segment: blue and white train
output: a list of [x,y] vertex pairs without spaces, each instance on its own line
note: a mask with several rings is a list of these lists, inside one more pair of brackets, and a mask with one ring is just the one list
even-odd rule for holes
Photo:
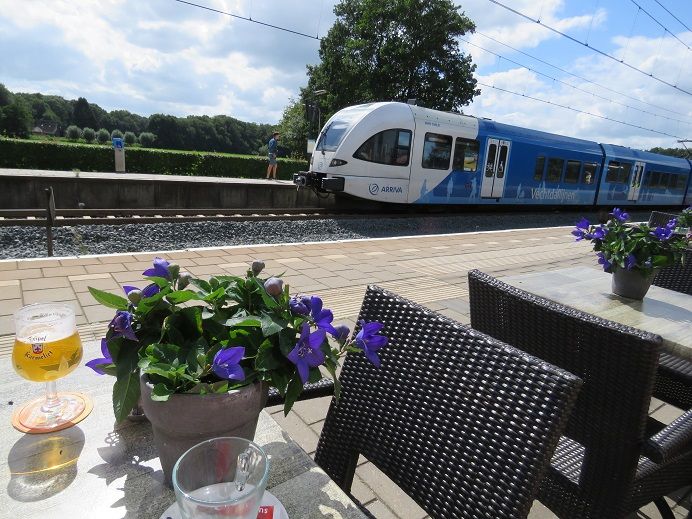
[[396,102],[379,102],[348,107],[334,114],[321,130],[310,163],[310,171],[294,175],[294,183],[329,193],[342,193],[363,199],[400,204],[512,204],[628,206],[634,205],[679,206],[692,203],[691,164],[689,160],[532,130],[468,116],[444,112]]

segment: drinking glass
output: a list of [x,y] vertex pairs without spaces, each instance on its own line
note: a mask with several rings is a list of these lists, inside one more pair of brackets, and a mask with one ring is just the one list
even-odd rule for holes
[[180,457],[173,468],[172,479],[176,497],[183,519],[212,519],[216,518],[235,519],[256,519],[267,482],[269,470],[269,461],[263,449],[253,442],[246,439],[235,437],[221,437],[205,441],[191,448]]
[[13,425],[23,432],[36,433],[52,432],[70,427],[88,415],[91,410],[91,402],[86,396],[76,393],[57,393],[55,380],[65,376],[74,370],[82,359],[82,345],[76,327],[74,310],[66,304],[54,303],[38,303],[23,307],[15,313],[14,319],[16,332],[13,350],[13,365],[16,372],[25,379],[37,382],[46,382],[46,392],[45,397],[38,398],[21,407],[13,416]]

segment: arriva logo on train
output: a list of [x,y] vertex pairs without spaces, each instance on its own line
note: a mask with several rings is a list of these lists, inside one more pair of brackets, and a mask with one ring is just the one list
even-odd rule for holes
[[576,200],[576,192],[563,189],[555,188],[531,188],[531,194],[533,199],[544,200]]
[[381,187],[377,184],[374,183],[369,185],[369,191],[371,195],[376,195],[380,192],[385,193],[390,193],[403,194],[403,189],[399,186],[383,186]]

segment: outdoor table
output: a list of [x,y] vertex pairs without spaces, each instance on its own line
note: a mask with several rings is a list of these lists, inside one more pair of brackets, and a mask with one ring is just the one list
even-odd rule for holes
[[501,278],[503,282],[558,303],[613,321],[662,336],[662,349],[670,354],[692,361],[692,297],[682,293],[654,286],[650,288],[643,300],[634,300],[616,295],[611,292],[611,275],[600,270],[587,267],[575,267],[564,269],[538,272]]
[[[0,385],[0,407],[2,466],[0,473],[0,507],[4,517],[39,518],[50,517],[76,519],[136,518],[157,519],[175,500],[174,491],[163,484],[163,476],[153,441],[151,427],[148,421],[114,423],[111,396],[114,377],[99,376],[83,365],[66,377],[57,381],[58,391],[79,391],[90,396],[94,405],[92,413],[76,426],[49,434],[22,434],[11,426],[11,416],[14,409],[44,392],[44,384],[27,382],[14,372],[9,357],[0,360],[3,375]],[[265,449],[270,458],[270,474],[267,488],[281,501],[292,519],[325,517],[334,518],[361,518],[366,517],[351,500],[314,462],[264,410],[260,416],[255,441]],[[85,345],[85,360],[98,355],[98,345]]]

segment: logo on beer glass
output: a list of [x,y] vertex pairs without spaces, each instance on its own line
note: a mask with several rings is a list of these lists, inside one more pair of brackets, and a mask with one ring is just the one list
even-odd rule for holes
[[32,353],[36,354],[40,354],[43,353],[43,344],[41,343],[32,343]]

